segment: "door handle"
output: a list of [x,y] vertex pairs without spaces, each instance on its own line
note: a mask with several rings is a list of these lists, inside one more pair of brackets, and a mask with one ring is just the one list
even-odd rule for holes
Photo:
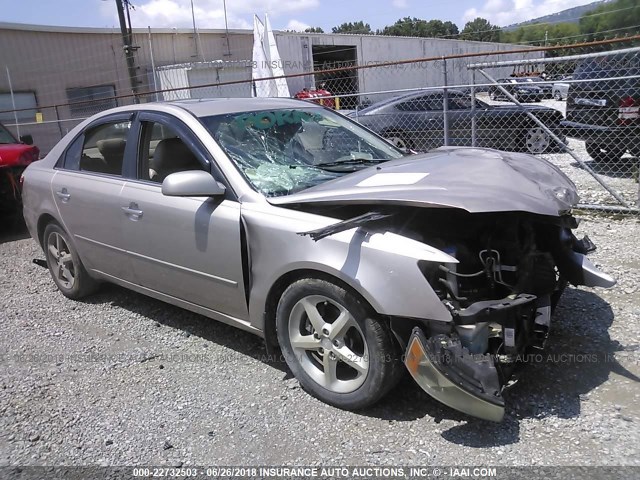
[[57,191],[55,192],[58,197],[64,202],[66,202],[70,199],[71,195],[72,194],[69,194],[66,188],[62,188],[62,190],[61,191]]
[[121,207],[124,212],[134,220],[136,220],[140,219],[143,215],[143,211],[139,209],[137,203],[133,202],[131,202],[129,206],[123,206]]

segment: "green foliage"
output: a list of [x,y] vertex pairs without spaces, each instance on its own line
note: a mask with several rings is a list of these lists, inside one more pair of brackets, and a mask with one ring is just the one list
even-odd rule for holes
[[[585,42],[629,35],[637,34],[640,23],[640,2],[636,0],[617,0],[600,6],[582,15],[578,24],[565,22],[554,24],[545,23],[525,25],[513,31],[502,33],[501,41],[509,43],[519,43],[531,45],[559,45]],[[603,49],[616,47],[602,47]]]
[[617,1],[604,4],[582,16],[580,20],[580,30],[585,36],[585,40],[598,40],[615,36],[623,36],[629,34],[637,34],[640,23],[640,3],[636,0],[617,0]]
[[353,22],[344,23],[338,26],[332,28],[332,33],[340,33],[363,34],[374,34],[369,24],[362,21],[357,22]]
[[492,42],[500,42],[500,28],[492,24],[486,19],[479,17],[466,23],[461,33],[460,38],[466,40]]
[[396,21],[393,25],[384,27],[378,34],[394,36],[434,37],[442,37],[459,35],[458,27],[450,21],[443,22],[443,21],[434,19],[429,21],[416,18],[406,17]]
[[501,36],[501,41],[508,43],[521,43],[540,46],[560,44],[566,44],[575,43],[580,37],[580,29],[578,25],[574,23],[563,23],[551,24],[544,23],[540,24],[529,24],[509,32],[503,32]]
[[309,27],[304,30],[304,32],[309,33],[324,33],[324,30],[320,27]]

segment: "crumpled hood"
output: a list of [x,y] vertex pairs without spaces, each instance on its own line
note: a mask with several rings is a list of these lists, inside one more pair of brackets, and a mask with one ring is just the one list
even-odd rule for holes
[[573,182],[556,167],[549,162],[531,155],[469,147],[442,147],[426,154],[416,155],[394,160],[358,171],[291,195],[267,199],[274,205],[285,205],[306,203],[327,204],[396,204],[424,207],[450,207],[463,209],[472,213],[510,211],[521,211],[544,215],[558,216],[575,205],[579,199]]

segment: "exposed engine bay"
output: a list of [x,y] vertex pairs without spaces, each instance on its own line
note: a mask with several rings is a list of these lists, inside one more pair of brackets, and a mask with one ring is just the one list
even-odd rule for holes
[[424,319],[390,318],[391,327],[402,347],[406,349],[405,363],[414,378],[425,390],[439,400],[467,413],[490,420],[500,421],[504,413],[502,391],[513,383],[513,375],[531,349],[542,349],[550,327],[551,314],[567,283],[612,286],[616,281],[603,274],[596,278],[585,274],[585,255],[596,248],[587,236],[579,241],[571,231],[579,222],[570,215],[551,217],[521,212],[478,213],[472,214],[459,209],[437,208],[395,208],[388,206],[371,211],[371,206],[352,206],[348,207],[322,207],[323,214],[347,219],[315,232],[302,232],[319,241],[326,236],[342,230],[358,227],[370,232],[391,231],[440,249],[458,261],[449,263],[419,262],[419,267],[431,287],[452,315],[451,323]]

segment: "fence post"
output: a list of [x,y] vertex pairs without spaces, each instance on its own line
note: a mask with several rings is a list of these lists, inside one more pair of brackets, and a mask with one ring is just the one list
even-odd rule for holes
[[20,127],[18,122],[18,118],[17,114],[14,94],[12,86],[11,78],[8,66],[6,66],[6,70],[8,81],[13,108],[14,117],[15,121],[17,134],[18,138],[20,137]]
[[63,133],[62,125],[58,108],[58,105],[55,105],[54,108],[55,113],[58,127],[60,135],[60,139],[62,139],[65,135],[64,131]]
[[471,96],[471,134],[472,146],[476,148],[477,136],[477,131],[476,108],[476,88],[475,90],[476,77],[475,70],[472,70]]
[[449,127],[448,104],[448,93],[447,85],[448,87],[447,68],[447,64],[446,59],[443,55],[442,59],[443,63],[443,86],[444,84],[443,93],[443,109],[444,131],[444,146],[449,146],[450,143],[449,138]]
[[156,78],[156,68],[154,59],[154,55],[152,42],[151,29],[148,25],[148,39],[150,54],[150,58],[152,70],[153,87],[155,94],[154,92],[155,101],[158,102],[158,90]]

